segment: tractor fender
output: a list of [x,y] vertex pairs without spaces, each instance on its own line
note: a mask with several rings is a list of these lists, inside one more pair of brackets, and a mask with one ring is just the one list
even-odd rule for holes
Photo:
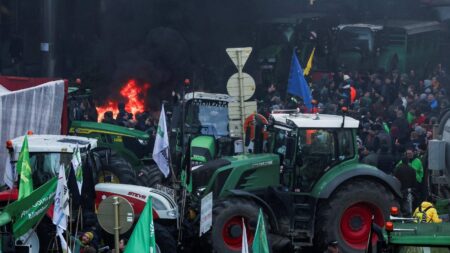
[[273,210],[267,202],[261,198],[254,194],[245,191],[233,189],[234,190],[229,190],[232,196],[236,196],[241,197],[248,198],[254,201],[263,208],[266,213],[269,217],[269,221],[274,231],[275,232],[279,231],[279,225],[275,214]]
[[340,186],[347,182],[350,182],[358,178],[362,178],[376,181],[380,183],[392,191],[395,196],[401,198],[402,194],[400,188],[400,181],[394,177],[386,174],[382,171],[377,169],[362,169],[354,169],[345,171],[337,175],[330,180],[327,180],[319,183],[313,190],[313,194],[319,198],[324,199],[329,198],[334,191]]

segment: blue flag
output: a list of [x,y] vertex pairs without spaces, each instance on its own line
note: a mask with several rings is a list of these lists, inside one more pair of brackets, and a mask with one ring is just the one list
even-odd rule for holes
[[312,103],[311,105],[312,98],[310,89],[304,77],[303,70],[299,62],[294,49],[292,58],[290,71],[288,83],[288,93],[302,98],[305,104],[308,109],[312,109]]

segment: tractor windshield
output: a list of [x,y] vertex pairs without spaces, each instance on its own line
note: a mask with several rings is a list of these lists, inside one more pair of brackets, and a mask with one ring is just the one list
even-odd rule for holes
[[42,185],[52,178],[58,174],[61,163],[67,168],[69,167],[72,157],[72,153],[30,153],[30,164],[32,172],[33,183],[34,189]]
[[295,157],[295,165],[297,172],[297,186],[305,191],[309,191],[318,179],[333,166],[342,161],[353,158],[355,155],[353,143],[353,136],[350,129],[299,129],[297,132],[297,143]]
[[338,46],[340,51],[350,51],[355,49],[365,51],[372,51],[374,46],[374,38],[373,34],[369,28],[361,27],[348,27],[341,30],[338,36]]
[[194,127],[198,127],[201,134],[204,135],[212,135],[217,138],[227,136],[229,135],[228,126],[228,103],[224,101],[204,100],[194,99],[188,107],[186,118],[186,123]]

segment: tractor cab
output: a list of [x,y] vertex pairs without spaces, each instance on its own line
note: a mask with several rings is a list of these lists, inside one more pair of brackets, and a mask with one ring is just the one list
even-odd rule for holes
[[[90,150],[96,148],[98,142],[94,139],[90,139],[83,137],[53,135],[28,135],[28,143],[30,162],[32,172],[33,186],[35,189],[42,185],[54,177],[58,175],[60,165],[64,165],[67,169],[70,165],[76,148],[79,148],[82,162],[87,163],[88,161],[88,154]],[[7,146],[10,156],[11,165],[16,165],[24,140],[24,136],[20,136],[7,142]]]
[[331,169],[345,163],[357,162],[355,142],[354,139],[359,122],[352,118],[335,115],[325,115],[301,114],[296,112],[291,114],[281,113],[275,113],[271,115],[272,127],[272,148],[273,152],[279,155],[283,169],[281,179],[283,185],[295,191],[309,192],[320,178]]
[[[189,151],[192,165],[198,165],[222,156],[233,155],[234,151],[234,144],[228,128],[228,103],[235,100],[230,96],[225,94],[220,94],[200,92],[194,92],[192,93],[187,93],[184,98],[184,113],[182,105],[178,105],[173,108],[171,124],[171,131],[173,136],[171,146],[175,146],[178,153],[179,154],[171,157],[181,157],[180,153],[186,152],[181,147],[185,144],[190,143]],[[184,129],[182,127],[183,123],[184,121]]]

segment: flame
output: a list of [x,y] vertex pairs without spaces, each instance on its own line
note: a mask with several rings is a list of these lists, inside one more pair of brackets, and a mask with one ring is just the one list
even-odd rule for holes
[[[145,99],[147,91],[150,87],[150,84],[146,83],[141,86],[137,84],[136,80],[131,79],[122,87],[120,91],[120,95],[128,100],[125,104],[125,110],[133,114],[135,117],[137,113],[141,113],[145,111]],[[118,113],[118,101],[108,100],[105,105],[96,107],[98,114],[98,122],[101,122],[103,119],[105,111],[112,111],[115,119]]]

